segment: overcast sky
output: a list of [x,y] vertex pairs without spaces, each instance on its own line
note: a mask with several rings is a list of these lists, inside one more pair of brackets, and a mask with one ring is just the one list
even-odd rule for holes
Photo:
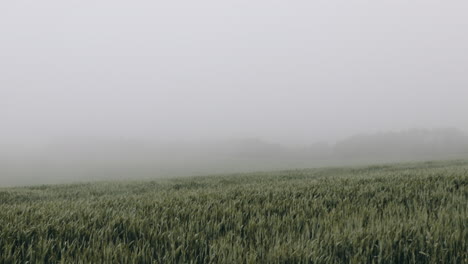
[[468,1],[401,0],[375,1],[340,0],[308,1],[238,0],[234,1],[204,0],[195,1],[47,0],[3,0],[0,4],[0,141],[30,141],[43,142],[70,136],[122,137],[164,140],[257,137],[276,142],[296,142],[333,141],[355,133],[418,128],[453,127],[468,129]]

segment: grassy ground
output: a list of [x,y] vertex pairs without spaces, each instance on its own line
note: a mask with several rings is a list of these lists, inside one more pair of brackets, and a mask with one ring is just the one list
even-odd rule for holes
[[454,161],[347,168],[330,168],[220,176],[198,177],[139,182],[107,182],[88,184],[43,186],[0,189],[0,263],[136,263],[468,263],[468,162]]

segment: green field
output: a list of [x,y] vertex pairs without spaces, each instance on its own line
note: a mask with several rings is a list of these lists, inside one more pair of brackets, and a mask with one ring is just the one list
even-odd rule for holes
[[120,181],[66,185],[55,185],[0,189],[0,263],[282,263],[468,263],[468,161],[453,161],[387,165],[364,167],[311,169],[264,173],[210,176],[131,182]]

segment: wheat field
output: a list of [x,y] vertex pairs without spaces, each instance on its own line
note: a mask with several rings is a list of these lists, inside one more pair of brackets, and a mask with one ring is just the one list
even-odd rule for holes
[[0,263],[468,263],[468,161],[447,161],[360,167],[311,169],[229,175],[178,178],[147,181],[124,181],[8,188],[0,189]]

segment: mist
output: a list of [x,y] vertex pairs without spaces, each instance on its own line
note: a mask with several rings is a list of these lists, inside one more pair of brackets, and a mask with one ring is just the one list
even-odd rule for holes
[[468,128],[468,52],[468,32],[467,2],[463,1],[323,1],[131,1],[28,1],[2,1],[0,11],[0,185],[32,184],[104,179],[134,179],[350,164],[358,162],[382,162],[460,158],[466,157],[466,132]]

